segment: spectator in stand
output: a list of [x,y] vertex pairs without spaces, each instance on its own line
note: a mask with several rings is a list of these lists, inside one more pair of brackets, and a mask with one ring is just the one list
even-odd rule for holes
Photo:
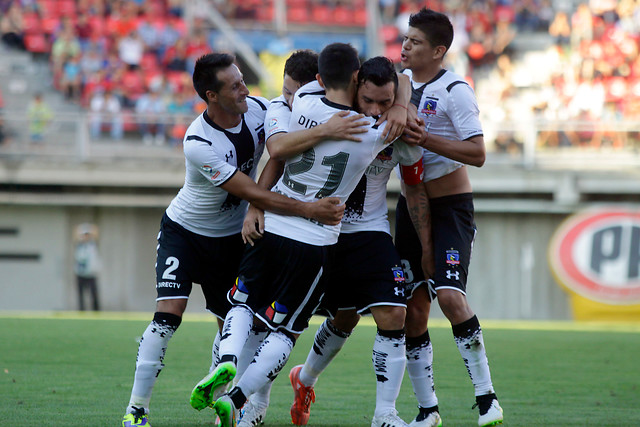
[[81,55],[77,54],[76,56],[72,57],[66,61],[63,67],[62,74],[59,81],[60,89],[63,93],[66,99],[72,101],[79,101],[82,93],[82,72],[80,63]]
[[92,75],[100,70],[103,70],[105,66],[105,58],[101,53],[99,47],[94,43],[90,43],[84,51],[83,49],[82,56],[80,61],[80,65],[83,77],[83,82],[86,82]]
[[97,139],[101,137],[102,129],[104,125],[110,127],[110,133],[113,140],[121,140],[123,135],[123,121],[121,111],[122,109],[120,101],[110,89],[103,92],[95,92],[90,101],[90,130],[92,139]]
[[189,60],[187,54],[187,42],[182,38],[177,41],[175,45],[167,49],[164,56],[163,63],[166,70],[173,71],[187,71],[188,67]]
[[150,52],[157,56],[158,56],[160,50],[159,41],[159,31],[157,26],[152,22],[150,17],[145,15],[141,18],[140,23],[137,30],[140,37],[144,45],[146,52]]
[[555,43],[558,47],[563,48],[569,45],[571,40],[571,27],[569,23],[569,19],[567,13],[563,11],[558,11],[555,16],[553,20],[549,26],[549,35],[553,37]]
[[137,31],[133,30],[127,35],[119,39],[117,43],[119,58],[127,65],[130,70],[138,69],[144,53],[145,46]]
[[135,107],[136,116],[138,123],[138,127],[143,136],[143,141],[145,145],[150,145],[155,141],[156,145],[163,145],[166,139],[165,132],[166,115],[167,109],[165,101],[158,91],[151,91],[142,95],[137,101]]
[[159,53],[160,57],[163,57],[166,50],[172,46],[174,46],[178,40],[183,36],[180,31],[175,24],[174,19],[168,19],[165,25],[161,29],[159,35]]
[[77,19],[75,25],[75,29],[81,46],[84,51],[91,41],[94,31],[89,20],[89,16],[83,12],[78,12],[76,16]]
[[35,93],[31,102],[28,107],[27,112],[29,123],[29,127],[30,141],[36,143],[42,142],[45,131],[53,118],[53,113],[50,107],[44,102],[42,94],[41,92]]
[[169,130],[169,141],[172,146],[176,146],[181,145],[186,130],[193,118],[195,105],[194,98],[188,91],[184,90],[174,93],[169,102],[167,107],[167,111],[170,115],[172,121]]
[[379,0],[379,6],[381,10],[382,18],[384,24],[391,24],[394,22],[398,5],[398,0]]
[[81,47],[73,27],[64,27],[55,41],[52,46],[51,57],[54,79],[58,78],[61,74],[65,63],[71,58],[78,56],[81,52]]
[[120,77],[116,84],[122,101],[123,107],[128,108],[134,108],[138,99],[147,91],[145,80],[144,73],[141,69],[124,69],[120,75]]
[[25,49],[23,34],[24,36],[24,28],[22,10],[17,2],[14,2],[2,16],[0,16],[0,32],[2,40],[8,47],[23,50]]

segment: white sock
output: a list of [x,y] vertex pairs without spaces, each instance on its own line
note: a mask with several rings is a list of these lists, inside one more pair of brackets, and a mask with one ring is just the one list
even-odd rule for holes
[[[247,340],[238,359],[237,373],[234,379],[234,385],[236,385],[248,367],[254,359],[256,353],[262,342],[269,333],[270,330],[265,326],[259,326],[254,324]],[[249,397],[249,398],[254,405],[262,407],[268,407],[270,399],[270,393],[273,382],[270,382]]]
[[248,366],[244,374],[240,379],[237,386],[245,396],[249,396],[253,394],[275,379],[287,362],[293,347],[294,343],[290,337],[284,333],[276,331],[270,333],[264,340],[258,350],[253,362]]
[[133,407],[143,407],[148,414],[152,391],[158,376],[164,366],[163,361],[169,341],[181,322],[181,317],[168,313],[155,313],[154,318],[144,332],[140,341],[136,361],[136,367],[130,400],[127,409],[127,413],[132,412]]
[[299,376],[300,382],[306,386],[314,386],[321,374],[331,362],[342,348],[350,334],[341,331],[334,327],[327,318],[318,329],[315,336],[313,345],[301,370]]
[[239,379],[253,360],[257,350],[266,336],[268,335],[269,329],[264,326],[259,326],[255,324],[252,327],[246,342],[242,349],[238,359],[238,362],[236,378]]
[[395,403],[399,394],[404,372],[406,361],[406,351],[404,330],[392,331],[384,331],[378,330],[373,347],[373,353],[372,358],[374,370],[376,377],[376,405],[374,416],[379,416],[390,412],[395,411]]
[[421,336],[412,338],[407,338],[407,348],[406,352],[407,364],[407,370],[413,387],[414,393],[418,401],[419,407],[428,408],[438,405],[438,400],[435,391],[432,366],[433,362],[433,350],[428,331]]
[[482,330],[475,314],[472,318],[460,324],[452,326],[453,335],[474,387],[476,397],[487,394],[494,393],[491,378],[489,366],[484,345]]
[[216,333],[213,343],[212,348],[212,363],[209,369],[209,372],[212,372],[219,363],[219,350],[221,335],[219,329]]
[[232,307],[226,316],[221,336],[219,350],[219,356],[221,361],[228,361],[223,359],[232,356],[236,365],[239,357],[250,333],[253,323],[253,313],[248,307],[236,305]]

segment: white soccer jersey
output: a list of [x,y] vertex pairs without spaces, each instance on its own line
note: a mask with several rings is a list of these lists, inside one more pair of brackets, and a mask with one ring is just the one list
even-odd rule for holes
[[272,100],[269,104],[265,118],[266,141],[272,136],[278,133],[284,132],[288,132],[289,125],[289,121],[291,114],[290,108],[283,95],[280,96]]
[[[343,204],[357,185],[366,169],[385,145],[383,131],[385,124],[375,127],[375,119],[368,118],[370,124],[368,133],[359,135],[363,142],[339,141],[324,141],[309,150],[286,161],[284,173],[272,190],[301,201],[311,202],[324,197],[339,197]],[[289,238],[306,243],[322,246],[336,243],[340,232],[340,225],[334,226],[323,225],[311,220],[299,217],[278,215],[270,212],[265,212],[265,230]],[[313,81],[308,88],[306,84],[296,92],[288,130],[294,131],[313,127],[328,120],[336,113],[342,110],[350,110],[349,107],[331,102],[324,97],[312,96],[317,88]]]
[[[430,81],[426,83],[418,83],[413,81],[411,70],[406,69],[402,72],[411,78],[412,86],[412,96],[411,103],[417,106],[418,116],[424,120],[428,132],[448,139],[461,140],[466,140],[474,136],[483,135],[482,127],[479,118],[479,110],[473,90],[462,77],[450,71],[443,69]],[[424,182],[444,176],[463,166],[463,164],[432,152],[424,149]]]
[[239,125],[231,129],[223,129],[214,123],[205,112],[196,118],[188,128],[183,141],[186,168],[185,183],[166,210],[168,216],[186,229],[198,234],[211,237],[221,237],[240,233],[248,203],[219,188],[238,171],[243,172],[255,180],[257,166],[264,149],[265,142],[264,119],[268,102],[265,98],[247,97],[249,111],[244,114]]
[[[417,146],[409,146],[401,141],[397,140],[379,152],[371,164],[367,167],[364,175],[347,200],[345,211],[342,221],[341,233],[353,233],[363,231],[380,231],[390,234],[390,228],[388,220],[387,195],[387,184],[391,173],[396,165],[412,166],[422,158],[422,148]],[[422,173],[422,167],[418,173]],[[409,172],[406,167],[405,173]]]
[[[366,169],[365,173],[356,187],[347,200],[345,212],[342,222],[341,233],[351,233],[363,231],[381,231],[390,234],[386,197],[387,183],[392,169],[397,165],[412,166],[422,158],[422,148],[414,146],[409,146],[402,142],[398,141],[383,149]],[[267,138],[275,134],[283,132],[289,132],[289,123],[291,115],[291,111],[283,95],[271,101],[267,111],[265,122]],[[326,93],[317,81],[312,81],[301,89],[309,96],[322,96]],[[421,169],[412,173],[423,173]]]

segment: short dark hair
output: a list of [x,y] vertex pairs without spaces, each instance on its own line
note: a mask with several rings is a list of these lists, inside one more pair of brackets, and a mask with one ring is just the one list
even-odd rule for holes
[[357,50],[349,44],[341,43],[333,43],[328,45],[321,51],[318,61],[318,69],[325,88],[332,89],[344,89],[348,88],[352,74],[360,68],[360,63]]
[[196,61],[193,76],[193,85],[195,90],[202,99],[207,103],[206,91],[210,90],[216,92],[222,88],[223,84],[217,77],[217,72],[230,66],[235,63],[235,56],[224,53],[210,53],[202,56]]
[[433,46],[446,46],[447,52],[453,42],[454,32],[451,22],[447,16],[443,14],[423,7],[421,10],[411,15],[409,19],[409,26],[416,28],[423,32],[429,42]]
[[316,79],[316,74],[318,74],[318,54],[312,50],[306,49],[294,51],[285,62],[284,71],[284,75],[288,75],[294,80],[302,85],[310,82]]
[[392,81],[396,89],[398,85],[398,76],[393,62],[389,59],[383,56],[378,56],[369,59],[361,65],[358,75],[358,84],[359,86],[368,81],[377,86],[383,86]]

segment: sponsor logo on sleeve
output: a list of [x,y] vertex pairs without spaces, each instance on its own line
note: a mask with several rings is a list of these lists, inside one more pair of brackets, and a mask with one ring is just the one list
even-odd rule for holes
[[209,177],[211,179],[215,179],[220,175],[220,171],[216,170],[214,170],[211,166],[207,165],[202,165],[201,168]]

